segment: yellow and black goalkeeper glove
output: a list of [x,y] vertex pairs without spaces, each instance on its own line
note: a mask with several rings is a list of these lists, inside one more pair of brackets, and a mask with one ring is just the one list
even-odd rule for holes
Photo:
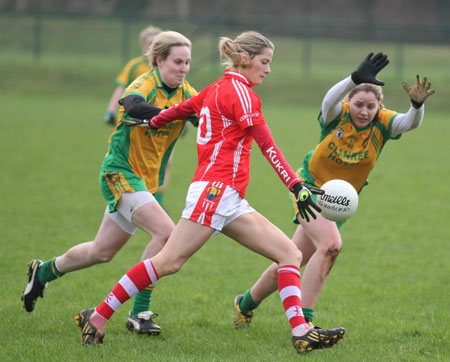
[[294,194],[301,218],[307,220],[305,221],[310,222],[308,214],[314,218],[312,219],[316,219],[316,215],[313,209],[320,213],[321,209],[312,199],[311,194],[315,194],[320,195],[324,194],[324,191],[318,188],[314,187],[309,187],[299,182],[292,187],[291,192]]

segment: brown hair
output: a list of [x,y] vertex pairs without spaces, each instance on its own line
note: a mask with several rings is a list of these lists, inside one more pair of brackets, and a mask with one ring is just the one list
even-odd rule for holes
[[219,50],[221,56],[224,56],[229,59],[223,60],[223,64],[227,66],[227,68],[236,68],[249,66],[247,64],[243,64],[240,57],[240,53],[247,52],[251,59],[260,54],[267,48],[274,50],[274,46],[272,42],[261,34],[254,31],[249,31],[241,33],[233,40],[226,37],[220,37]]

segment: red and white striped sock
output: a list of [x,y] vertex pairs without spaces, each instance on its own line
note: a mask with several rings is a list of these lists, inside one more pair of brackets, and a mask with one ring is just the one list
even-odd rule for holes
[[159,279],[158,275],[150,259],[146,259],[133,267],[123,276],[101,304],[96,307],[96,313],[93,313],[91,320],[96,327],[103,330],[104,326],[114,313],[123,303],[148,286],[148,285],[153,284]]
[[301,305],[300,275],[300,271],[298,267],[291,265],[285,265],[278,268],[278,289],[283,305],[294,335],[300,335],[305,333],[309,329],[302,325],[306,324]]

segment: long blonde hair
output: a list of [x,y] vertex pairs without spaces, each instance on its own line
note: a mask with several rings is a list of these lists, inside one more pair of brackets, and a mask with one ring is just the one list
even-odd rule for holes
[[222,61],[227,68],[244,68],[249,65],[242,62],[240,55],[243,52],[247,52],[251,59],[260,54],[267,48],[274,50],[274,46],[272,42],[260,33],[253,31],[246,31],[237,36],[234,40],[226,37],[220,37],[219,50],[221,56],[228,58]]
[[146,55],[148,55],[149,63],[154,69],[157,65],[156,58],[159,57],[165,60],[169,56],[171,47],[176,46],[186,46],[190,48],[192,47],[191,42],[189,39],[180,33],[173,31],[163,31],[156,36]]

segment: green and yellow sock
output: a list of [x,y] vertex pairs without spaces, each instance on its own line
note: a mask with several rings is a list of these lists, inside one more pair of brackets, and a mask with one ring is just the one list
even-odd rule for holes
[[130,316],[134,316],[141,312],[142,312],[150,310],[150,307],[152,292],[154,288],[154,285],[150,285],[144,289],[137,294],[135,296],[133,304],[133,308]]
[[239,305],[240,308],[242,313],[247,315],[249,312],[255,309],[259,306],[260,303],[255,302],[251,296],[250,293],[250,289],[249,289],[244,293],[243,297],[240,302]]
[[55,261],[56,261],[56,257],[53,258],[47,261],[42,264],[38,271],[38,279],[41,284],[44,284],[64,275],[65,273],[60,272],[56,266]]
[[302,309],[304,316],[305,320],[308,322],[312,322],[313,320],[314,310],[309,308],[302,308]]

